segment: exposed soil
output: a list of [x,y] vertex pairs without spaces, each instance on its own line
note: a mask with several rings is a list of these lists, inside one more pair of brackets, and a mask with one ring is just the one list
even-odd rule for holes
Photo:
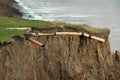
[[[34,28],[33,27],[32,32],[59,32],[65,31],[70,32],[68,31],[79,32],[86,32],[93,35],[106,39],[105,43],[100,42],[93,40],[89,38],[86,38],[82,36],[62,35],[48,36],[34,37],[32,37],[45,45],[44,47],[40,47],[28,41],[23,37],[18,36],[14,36],[14,43],[13,41],[9,42],[5,42],[5,41],[0,43],[0,80],[120,80],[120,51],[116,51],[113,55],[110,51],[110,46],[108,38],[109,36],[110,31],[109,30],[102,33],[91,33],[88,31],[82,29],[78,29],[66,26],[64,27],[65,26],[61,27],[47,28],[40,29]],[[23,14],[19,12],[19,8],[14,1],[15,0],[0,0],[0,16],[17,17],[21,17]]]
[[[44,44],[45,44],[45,47],[40,47],[28,41],[24,38],[20,37],[15,38],[14,42],[11,43],[6,45],[2,45],[0,48],[0,80],[119,80],[120,78],[120,52],[117,51],[112,55],[110,51],[110,46],[108,38],[109,34],[109,31],[108,31],[101,34],[91,34],[101,37],[105,39],[106,41],[105,43],[99,42],[98,41],[83,37],[79,36],[65,35],[45,36],[37,37],[32,37],[35,39]],[[69,27],[65,26],[67,27],[58,27],[41,29],[33,28],[32,31],[35,32],[46,32],[67,31],[67,32],[71,31],[82,32],[80,31],[85,32],[85,30],[82,30],[74,28]]]

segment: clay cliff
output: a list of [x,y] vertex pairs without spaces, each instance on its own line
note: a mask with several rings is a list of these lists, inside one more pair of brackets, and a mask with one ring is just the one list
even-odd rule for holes
[[[92,27],[91,29],[93,32],[89,31],[90,30],[74,28],[70,26],[64,26],[62,27],[45,28],[41,29],[34,28],[33,27],[32,32],[61,32],[67,31],[65,32],[85,32],[105,39],[104,43],[97,41],[82,36],[62,35],[46,36],[36,37],[32,37],[35,39],[44,44],[46,45],[43,47],[36,46],[36,45],[26,40],[24,37],[14,38],[14,42],[8,42],[0,43],[0,80],[120,80],[120,52],[118,51],[117,51],[113,54],[111,53],[110,48],[109,40],[108,39],[110,31],[109,30],[105,30],[101,32],[96,34],[95,30],[101,31],[101,29],[92,30]],[[17,6],[17,3],[12,0],[0,0],[0,16],[17,17],[21,17],[22,15],[23,14],[19,12],[19,6]]]
[[15,1],[13,0],[0,0],[0,16],[4,17],[3,16],[7,17],[5,16],[10,17],[17,17],[18,18],[22,16],[22,14],[23,13],[19,12],[19,7]]
[[106,30],[100,33],[91,32],[83,29],[79,29],[68,26],[63,26],[65,27],[58,27],[48,28],[38,29],[34,28],[33,27],[32,32],[60,32],[68,31],[66,32],[86,32],[92,35],[96,35],[97,36],[105,39],[106,40],[104,43],[88,38],[82,36],[62,35],[49,36],[33,37],[35,39],[44,44],[46,45],[43,47],[36,46],[36,45],[26,40],[22,37],[16,39],[12,43],[5,45],[1,45],[0,48],[0,80],[120,80],[120,53],[117,51],[112,55],[110,51],[110,46],[108,38],[109,36],[110,31]]

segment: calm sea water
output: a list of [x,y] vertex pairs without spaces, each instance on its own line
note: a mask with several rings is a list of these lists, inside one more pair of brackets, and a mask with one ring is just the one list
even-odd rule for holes
[[119,50],[120,50],[120,16],[120,4],[119,6],[120,0],[15,0],[20,3],[18,4],[21,6],[20,11],[24,13],[25,15],[22,17],[25,19],[36,20],[40,20],[55,21],[60,21],[69,22],[77,24],[86,24],[91,25],[97,27],[105,27],[110,28],[111,32],[110,37],[111,49],[112,51]]

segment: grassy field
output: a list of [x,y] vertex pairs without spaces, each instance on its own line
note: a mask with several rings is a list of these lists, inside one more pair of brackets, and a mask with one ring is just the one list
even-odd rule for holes
[[45,21],[40,21],[28,20],[13,18],[1,17],[0,20],[0,41],[4,41],[4,40],[8,41],[11,40],[11,36],[14,35],[18,34],[16,35],[21,35],[25,32],[24,31],[18,30],[8,30],[5,28],[9,28],[13,27],[11,28],[18,27],[39,27],[40,28],[45,27],[49,27],[53,26],[53,23],[52,23]]
[[24,31],[18,30],[7,30],[6,28],[22,27],[31,27],[44,28],[51,27],[55,27],[59,25],[69,26],[72,27],[80,29],[90,33],[96,34],[97,32],[97,34],[102,33],[104,33],[110,29],[104,28],[99,29],[101,28],[99,28],[91,27],[87,25],[82,24],[84,25],[75,25],[66,23],[58,22],[52,22],[44,21],[36,20],[38,21],[32,20],[28,20],[15,18],[1,17],[0,18],[0,41],[10,41],[11,40],[11,36],[16,35],[21,35],[25,32]]

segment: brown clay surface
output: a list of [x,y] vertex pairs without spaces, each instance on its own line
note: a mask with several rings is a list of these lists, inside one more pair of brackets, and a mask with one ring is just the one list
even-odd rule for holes
[[[19,38],[13,42],[7,45],[1,46],[0,49],[0,80],[120,80],[120,52],[116,51],[114,55],[112,55],[110,51],[110,47],[108,39],[109,31],[102,34],[95,34],[105,39],[107,41],[104,43],[98,42],[98,41],[83,37],[79,36],[63,35],[47,36],[43,36],[35,38],[38,41],[46,45],[45,46],[44,48],[37,46],[26,40],[24,38],[19,40]],[[82,30],[66,27],[62,28],[58,27],[55,27],[57,28],[43,29],[33,29],[33,32],[50,32],[61,31],[59,32],[66,31],[74,31],[78,32]]]

